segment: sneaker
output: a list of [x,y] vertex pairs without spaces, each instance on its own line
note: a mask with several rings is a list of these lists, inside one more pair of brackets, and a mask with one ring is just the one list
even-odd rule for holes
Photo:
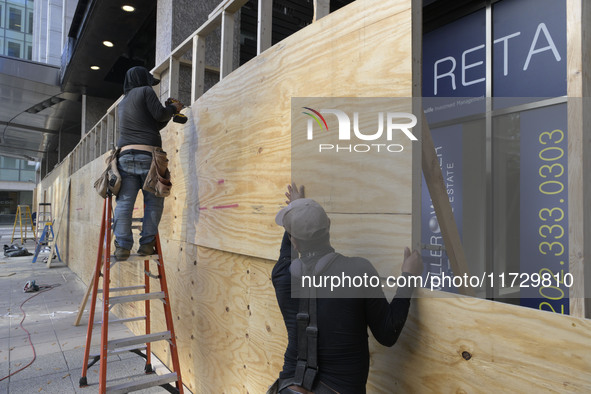
[[130,255],[130,251],[131,250],[122,248],[123,247],[116,246],[116,249],[114,253],[115,258],[119,261],[123,261],[128,259]]
[[156,254],[155,247],[156,242],[152,240],[152,242],[146,244],[140,245],[139,249],[138,250],[138,254],[144,256]]

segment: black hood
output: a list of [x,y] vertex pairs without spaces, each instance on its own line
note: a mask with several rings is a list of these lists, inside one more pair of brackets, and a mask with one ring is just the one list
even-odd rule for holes
[[131,68],[127,71],[124,83],[124,95],[134,88],[145,86],[153,86],[158,84],[160,80],[153,77],[151,73],[145,68],[140,66]]

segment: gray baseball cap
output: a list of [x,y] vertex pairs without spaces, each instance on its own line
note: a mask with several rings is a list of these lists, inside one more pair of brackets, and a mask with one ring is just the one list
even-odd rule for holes
[[312,199],[303,198],[292,201],[289,205],[281,209],[276,216],[275,220],[278,225],[283,226],[288,233],[297,239],[304,241],[310,241],[315,239],[328,233],[330,228],[330,220],[322,206]]

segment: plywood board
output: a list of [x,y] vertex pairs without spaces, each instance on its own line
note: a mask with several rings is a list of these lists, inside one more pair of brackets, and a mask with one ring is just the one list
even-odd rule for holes
[[[305,183],[309,195],[320,196],[319,201],[328,212],[351,213],[399,213],[410,214],[412,201],[412,147],[414,143],[401,129],[388,126],[395,123],[407,124],[413,120],[402,116],[416,117],[412,112],[412,100],[408,98],[291,98],[291,171],[293,181]],[[420,134],[420,129],[409,128],[408,133]],[[343,122],[337,120],[337,114],[330,112],[336,109]],[[316,124],[321,115],[322,121]]]
[[251,393],[266,392],[267,387],[276,379],[283,366],[283,357],[287,343],[287,334],[281,313],[277,304],[271,280],[271,271],[275,262],[257,259],[250,259],[249,272],[249,323],[248,330],[249,338],[248,357],[246,361],[247,379],[246,391]]
[[[174,179],[171,209],[176,217],[170,224],[167,235],[175,239],[184,239],[199,245],[268,259],[273,257],[273,240],[282,234],[273,223],[274,215],[283,203],[282,191],[291,178],[290,106],[292,97],[327,96],[349,96],[408,97],[412,95],[411,61],[410,1],[383,2],[359,1],[334,13],[290,37],[234,72],[201,97],[191,108],[189,122],[182,127],[175,125],[167,129],[163,138],[165,150],[175,156],[170,164]],[[374,196],[383,195],[383,199],[389,198],[406,214],[410,209],[410,194],[392,196],[388,193],[380,193],[380,186],[386,183],[373,179]],[[330,180],[331,187],[316,194],[316,198],[331,200],[325,191],[341,195],[346,186],[337,180]],[[398,184],[397,192],[404,194],[411,182],[411,176],[408,170],[401,179],[394,179],[392,184]],[[360,184],[372,183],[364,171],[349,176],[364,180]],[[407,163],[394,163],[401,168],[410,168],[410,156]],[[378,46],[364,45],[368,39],[382,44]],[[314,182],[313,178],[303,176],[301,182]]]
[[[194,392],[216,392],[221,389],[226,392],[261,392],[282,367],[286,338],[285,327],[275,299],[270,277],[273,264],[268,261],[215,250],[175,241],[168,241],[163,244],[172,309],[183,376],[186,385]],[[143,283],[143,277],[137,263],[116,263],[112,278],[114,286],[129,286]],[[117,307],[115,311],[119,317],[129,317],[143,314],[143,302]],[[152,302],[152,331],[166,329],[160,303]],[[153,344],[153,350],[162,361],[170,365],[168,344]],[[127,324],[137,334],[144,333],[144,322]],[[156,280],[151,280],[152,291],[160,290]]]
[[369,392],[414,392],[418,393],[441,392],[562,392],[588,392],[591,388],[591,375],[588,370],[591,339],[591,321],[495,302],[449,295],[444,297],[423,291],[423,298],[413,300],[409,319],[397,344],[391,349],[376,345],[372,346],[372,366],[368,387]]

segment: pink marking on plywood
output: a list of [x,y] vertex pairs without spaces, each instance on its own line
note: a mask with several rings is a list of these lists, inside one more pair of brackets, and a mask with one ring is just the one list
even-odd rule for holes
[[239,206],[239,204],[232,204],[228,205],[224,205],[214,206],[213,209],[220,209],[235,208]]

